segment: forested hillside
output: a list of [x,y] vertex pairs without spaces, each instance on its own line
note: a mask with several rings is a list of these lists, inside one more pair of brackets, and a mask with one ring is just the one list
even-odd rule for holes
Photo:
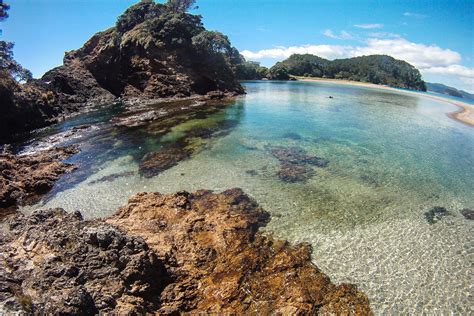
[[343,59],[338,59],[331,61],[314,55],[306,54],[302,55],[294,54],[287,59],[277,63],[269,70],[269,79],[279,79],[284,80],[288,75],[337,79],[342,79],[388,85],[394,87],[404,88],[416,90],[426,91],[426,86],[418,69],[406,62],[386,55],[375,55],[365,56]]

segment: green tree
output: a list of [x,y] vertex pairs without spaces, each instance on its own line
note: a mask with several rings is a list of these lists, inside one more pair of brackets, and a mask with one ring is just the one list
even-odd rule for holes
[[[31,79],[32,75],[30,71],[22,67],[18,62],[14,60],[13,55],[13,51],[14,43],[4,41],[0,41],[0,71],[9,75],[18,81],[27,81]],[[0,0],[0,21],[4,21],[8,16],[9,5]]]
[[272,67],[270,69],[268,72],[268,78],[272,80],[289,80],[290,78],[288,71],[288,70],[281,62],[278,63]]
[[199,51],[203,51],[212,53],[217,54],[222,53],[226,55],[230,55],[232,48],[228,37],[221,33],[216,31],[208,31],[206,30],[193,37],[192,40],[193,46]]
[[4,0],[0,0],[0,22],[4,20],[9,16],[7,11],[10,9],[10,6],[7,4],[2,1]]
[[183,13],[186,12],[191,9],[195,9],[198,7],[195,4],[196,0],[168,0],[167,4],[166,5],[171,11],[179,13]]

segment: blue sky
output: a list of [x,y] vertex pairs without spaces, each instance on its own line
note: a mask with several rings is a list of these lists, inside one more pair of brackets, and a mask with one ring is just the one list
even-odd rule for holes
[[[293,53],[313,53],[330,59],[382,53],[406,60],[419,68],[427,81],[443,83],[474,92],[474,1],[413,1],[395,1],[279,0],[198,0],[199,9],[194,12],[202,15],[206,28],[220,31],[229,36],[233,44],[248,58],[269,66]],[[3,30],[2,39],[16,42],[15,56],[18,61],[31,70],[35,76],[40,76],[49,69],[60,64],[65,51],[79,48],[94,33],[114,25],[117,16],[138,0],[10,0],[10,18],[0,26]]]

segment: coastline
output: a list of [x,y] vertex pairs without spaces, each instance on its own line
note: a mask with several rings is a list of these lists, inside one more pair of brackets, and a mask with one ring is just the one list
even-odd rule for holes
[[474,105],[469,104],[464,102],[453,100],[439,96],[425,94],[414,91],[399,89],[387,86],[370,83],[354,81],[339,79],[328,79],[307,77],[303,77],[295,76],[300,81],[314,82],[329,83],[335,83],[345,85],[359,86],[363,87],[374,88],[391,91],[428,98],[437,101],[449,103],[458,107],[459,109],[453,112],[447,113],[447,116],[453,119],[474,128]]

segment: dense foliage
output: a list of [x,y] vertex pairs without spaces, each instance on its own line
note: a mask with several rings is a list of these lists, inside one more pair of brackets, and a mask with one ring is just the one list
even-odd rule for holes
[[252,61],[245,61],[242,56],[242,61],[235,66],[235,70],[237,78],[241,80],[260,80],[268,77],[268,68],[261,66],[260,63]]
[[295,54],[283,61],[276,64],[270,69],[270,73],[279,74],[274,79],[285,77],[285,70],[287,75],[328,78],[335,79],[343,79],[381,84],[397,87],[426,91],[426,86],[421,77],[420,73],[416,68],[404,61],[398,60],[386,55],[374,55],[357,57],[345,59],[327,60],[320,57],[308,54],[302,55]]
[[[32,75],[30,71],[22,67],[18,62],[14,60],[13,55],[13,51],[14,43],[4,41],[0,41],[0,70],[3,74],[2,77],[8,76],[12,77],[18,81],[26,81],[31,79]],[[8,16],[9,5],[0,0],[0,21],[4,21]],[[0,32],[1,35],[1,29]]]

